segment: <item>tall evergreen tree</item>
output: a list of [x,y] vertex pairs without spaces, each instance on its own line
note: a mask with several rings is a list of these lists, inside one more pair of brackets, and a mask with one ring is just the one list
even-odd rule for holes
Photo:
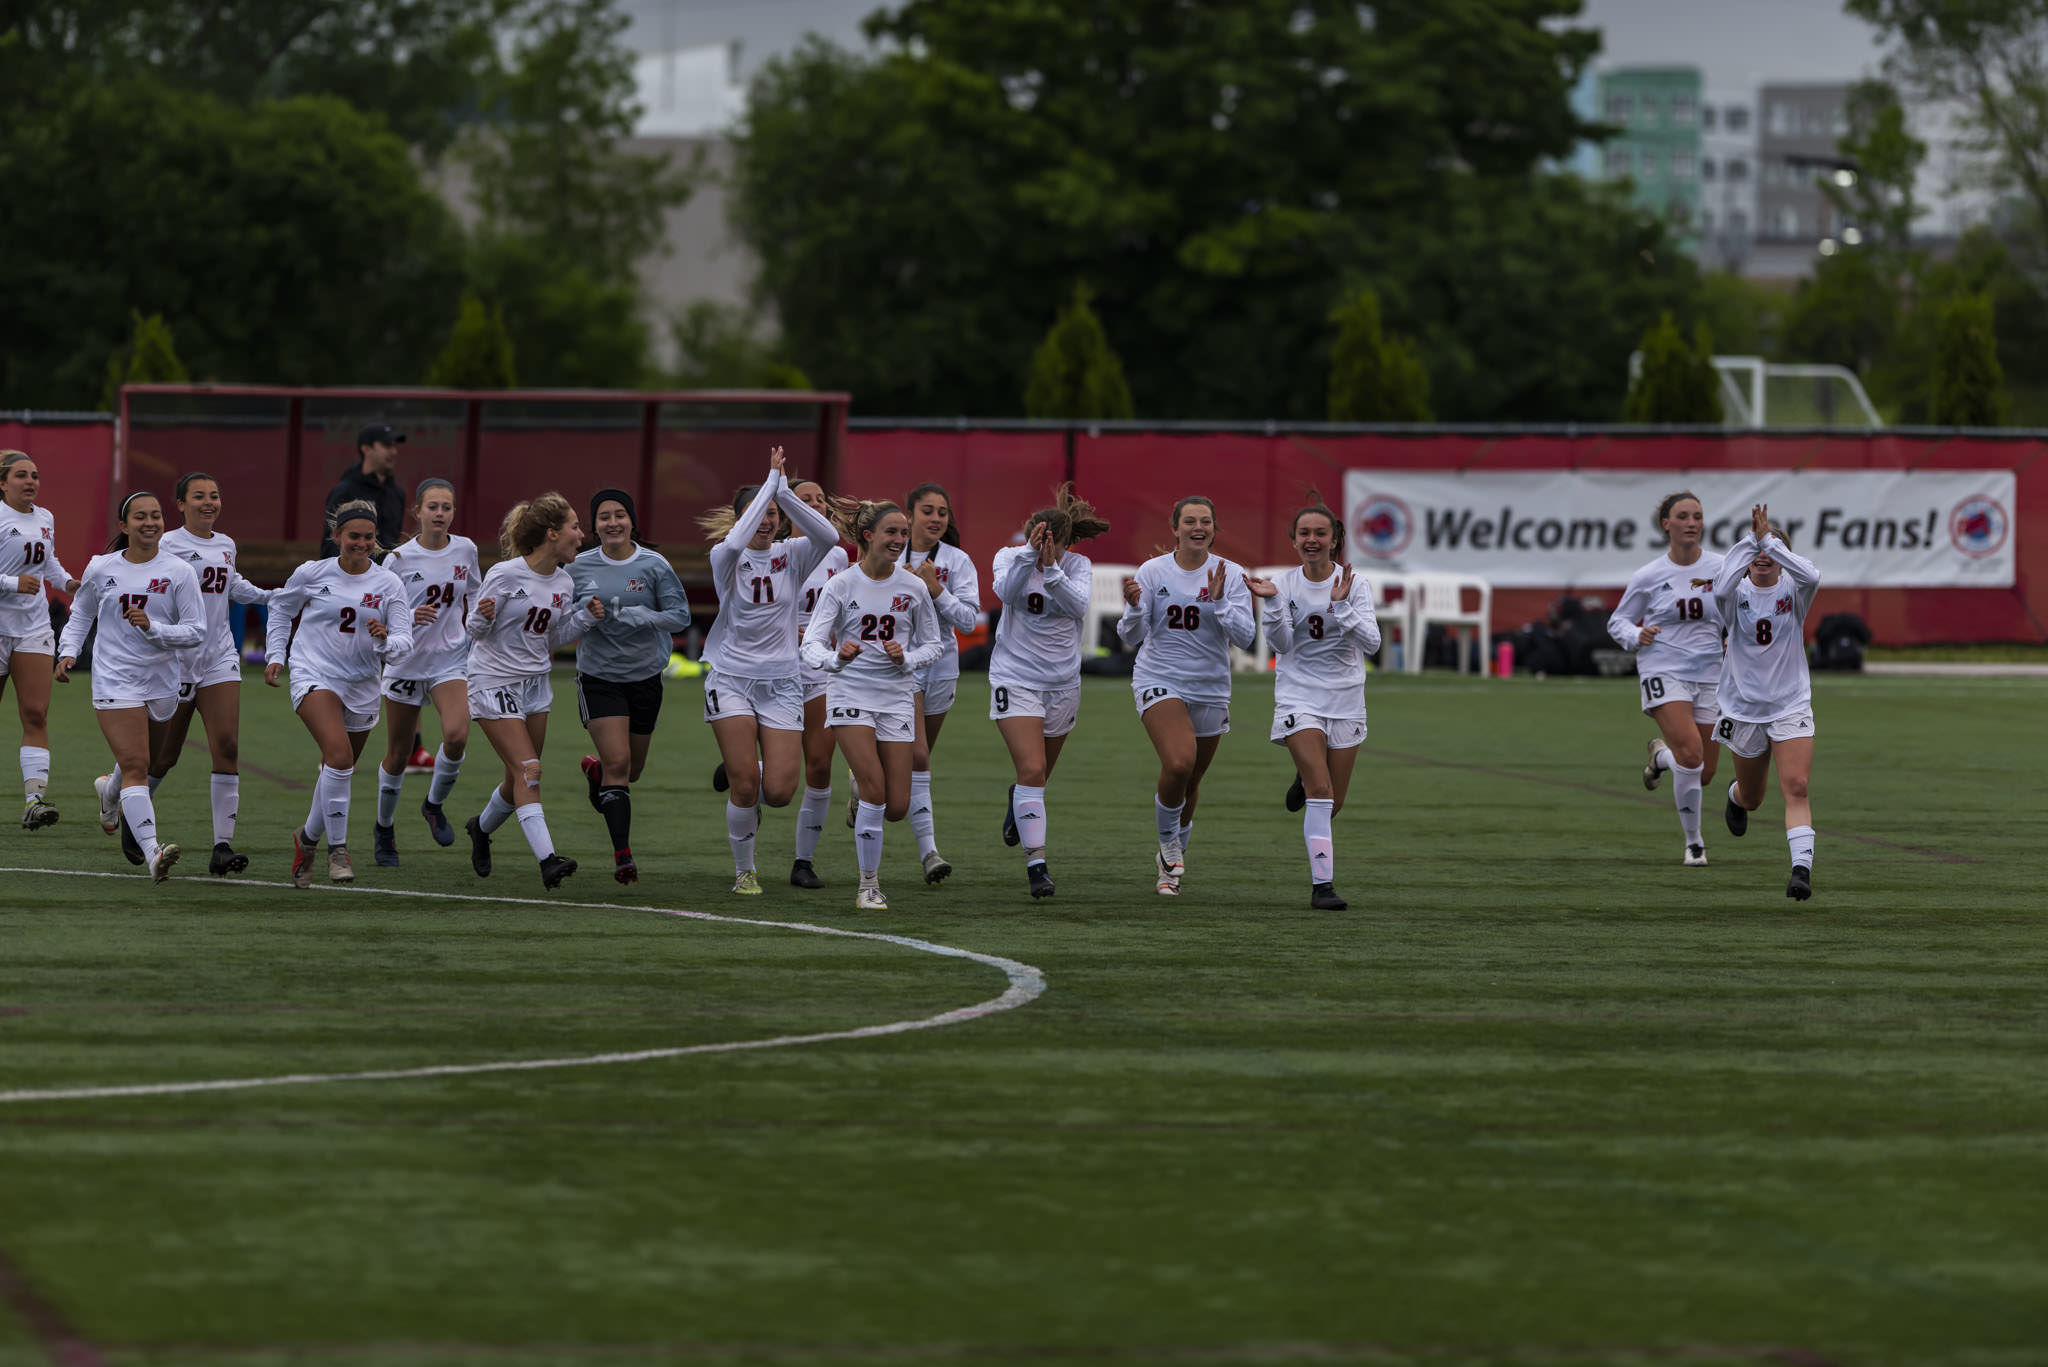
[[2003,371],[1997,355],[1993,310],[1990,299],[1983,294],[1964,294],[1949,300],[1942,310],[1937,338],[1932,417],[1935,425],[1955,427],[1997,427],[2006,422],[2007,401],[2003,386]]
[[447,343],[426,378],[430,386],[463,389],[507,389],[516,387],[513,346],[506,327],[502,304],[488,308],[472,289],[465,291],[460,302],[458,314]]
[[1703,324],[1697,327],[1690,345],[1668,311],[1642,340],[1640,369],[1630,389],[1624,410],[1625,421],[1648,424],[1710,424],[1722,421],[1718,374],[1711,363],[1712,341]]
[[1077,286],[1071,303],[1062,309],[1035,353],[1025,395],[1026,414],[1032,418],[1127,419],[1133,416],[1133,405],[1120,360],[1110,346],[1102,325],[1090,305],[1091,293],[1086,286]]
[[114,411],[118,403],[119,391],[124,384],[183,383],[189,381],[189,373],[177,354],[172,331],[160,313],[145,315],[138,310],[131,310],[132,332],[128,342],[113,353],[108,362],[106,383],[101,400],[102,411]]
[[1347,297],[1329,316],[1339,329],[1331,357],[1328,415],[1333,422],[1428,422],[1430,418],[1428,373],[1412,340],[1383,334],[1379,299],[1372,289],[1361,289]]

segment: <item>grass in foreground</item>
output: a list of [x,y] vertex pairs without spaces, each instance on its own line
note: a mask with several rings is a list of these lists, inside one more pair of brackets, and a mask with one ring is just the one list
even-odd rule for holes
[[[988,967],[874,943],[636,913],[661,905],[920,936],[1037,965],[1050,990],[1023,1009],[923,1034],[609,1067],[0,1106],[0,1253],[41,1299],[0,1317],[0,1365],[44,1361],[54,1316],[118,1364],[1032,1361],[1065,1355],[1120,1362],[2037,1362],[2048,1335],[2043,969],[2040,683],[2028,680],[1820,679],[1816,900],[1789,904],[1775,797],[1739,843],[1709,824],[1710,869],[1682,870],[1668,793],[1644,794],[1630,683],[1374,679],[1372,739],[1336,834],[1349,914],[1313,914],[1263,681],[1247,679],[1202,805],[1182,899],[1150,892],[1150,754],[1122,686],[1093,685],[1051,794],[1056,901],[1034,904],[996,831],[1008,768],[972,678],[938,747],[939,835],[956,877],[922,888],[907,825],[889,828],[888,917],[853,916],[849,833],[828,827],[822,894],[785,885],[793,809],[763,823],[764,897],[734,899],[695,686],[674,685],[635,830],[647,882],[621,894],[602,872],[603,828],[573,783],[550,782],[556,838],[588,864],[556,900],[617,902],[617,909],[274,889],[314,754],[277,694],[248,690],[243,840],[259,860],[241,887],[183,877],[166,886],[7,872],[0,901],[0,1090],[383,1068],[667,1047],[904,1020],[995,996],[1004,980]],[[35,836],[7,830],[0,864],[126,872],[83,786],[105,753],[78,698],[62,696],[56,754],[65,823]],[[406,813],[398,872],[369,865],[367,772],[353,823],[364,888],[541,899],[532,864],[509,826],[488,884]],[[198,854],[206,827],[202,751],[166,782],[163,824]],[[551,774],[572,777],[581,735],[565,708],[550,744]],[[490,771],[481,747],[450,812],[474,810]]]

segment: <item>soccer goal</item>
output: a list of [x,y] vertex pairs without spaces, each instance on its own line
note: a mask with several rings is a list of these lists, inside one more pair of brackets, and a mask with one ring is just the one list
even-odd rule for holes
[[1755,428],[1777,427],[1874,428],[1885,426],[1856,374],[1842,366],[1825,364],[1775,363],[1756,356],[1717,355],[1711,358],[1721,381],[1723,410],[1731,425]]
[[113,470],[116,491],[146,488],[169,494],[180,474],[202,470],[219,480],[224,500],[222,527],[241,543],[244,563],[288,570],[320,541],[324,498],[356,458],[355,436],[367,424],[389,423],[405,435],[396,477],[409,491],[429,475],[449,479],[457,493],[457,530],[494,556],[499,523],[514,503],[556,489],[581,510],[593,490],[610,486],[633,493],[645,537],[659,543],[681,570],[700,576],[709,549],[694,519],[764,473],[770,448],[784,447],[792,475],[818,478],[830,489],[843,447],[847,394],[765,391],[662,392],[521,390],[502,391],[149,384],[124,386],[120,395]]

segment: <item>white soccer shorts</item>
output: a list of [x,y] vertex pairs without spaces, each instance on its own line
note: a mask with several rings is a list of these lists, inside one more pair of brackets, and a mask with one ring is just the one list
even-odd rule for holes
[[1065,736],[1077,725],[1080,694],[1079,686],[1040,690],[1022,686],[1004,684],[991,688],[990,719],[997,721],[1010,717],[1037,717],[1043,720],[1042,734],[1047,738]]
[[1739,757],[1755,758],[1765,753],[1771,743],[1796,739],[1812,739],[1816,733],[1812,712],[1808,709],[1764,723],[1739,721],[1725,717],[1721,718],[1715,732],[1715,739]]

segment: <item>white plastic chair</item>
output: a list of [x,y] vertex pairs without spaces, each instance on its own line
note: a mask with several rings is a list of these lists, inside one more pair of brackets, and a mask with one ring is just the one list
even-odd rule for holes
[[[1270,670],[1274,664],[1274,653],[1267,639],[1267,624],[1272,614],[1279,610],[1277,599],[1254,599],[1258,614],[1255,638],[1249,651],[1239,650],[1233,646],[1230,652],[1233,672],[1260,672]],[[1272,581],[1296,566],[1269,566],[1250,570],[1252,578]]]
[[1090,605],[1083,623],[1082,645],[1084,657],[1092,656],[1102,646],[1106,630],[1113,639],[1115,622],[1122,614],[1125,606],[1122,585],[1124,578],[1136,575],[1136,565],[1096,563],[1092,565]]
[[[1409,639],[1405,646],[1407,673],[1420,673],[1428,629],[1432,625],[1442,625],[1458,642],[1459,673],[1485,672],[1484,654],[1487,634],[1490,629],[1491,583],[1475,576],[1425,574],[1414,577],[1410,599]],[[1463,606],[1467,591],[1477,594],[1477,608],[1470,611]],[[1469,652],[1464,648],[1465,629],[1470,628],[1473,646]]]
[[1412,648],[1414,640],[1410,618],[1414,590],[1411,576],[1396,572],[1376,571],[1364,574],[1372,586],[1374,611],[1382,636],[1381,666],[1388,669],[1405,668],[1407,658],[1415,653]]

